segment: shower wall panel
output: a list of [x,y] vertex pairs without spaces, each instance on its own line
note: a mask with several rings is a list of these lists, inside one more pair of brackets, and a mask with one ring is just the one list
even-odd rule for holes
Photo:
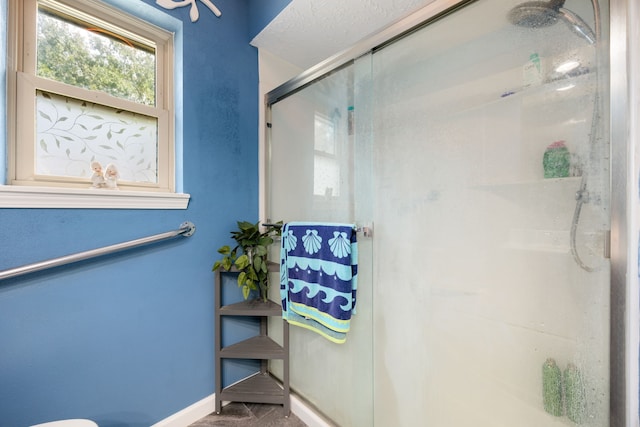
[[[594,101],[599,76],[596,49],[561,25],[540,29],[514,27],[506,21],[510,1],[478,1],[373,54],[375,234],[374,295],[374,404],[376,425],[483,426],[562,426],[579,417],[567,403],[558,416],[544,411],[542,365],[552,358],[561,371],[576,365],[585,383],[579,409],[581,424],[605,427],[608,423],[609,266],[604,254],[608,215],[607,125],[601,117],[596,118],[600,137],[591,141]],[[587,174],[591,201],[582,207],[577,235],[577,251],[594,272],[583,271],[571,257],[570,230],[582,174]],[[567,174],[545,179],[543,159],[549,146],[561,140],[569,150]],[[561,73],[555,69],[570,60],[579,63],[573,73]]]

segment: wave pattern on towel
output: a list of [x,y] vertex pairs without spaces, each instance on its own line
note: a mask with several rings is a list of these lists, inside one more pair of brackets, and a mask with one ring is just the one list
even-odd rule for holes
[[355,311],[357,284],[357,248],[355,226],[351,224],[309,223],[289,223],[284,226],[282,235],[281,258],[281,293],[283,309],[283,316],[289,323],[312,330],[337,343],[345,343],[346,333],[350,327],[350,320]]

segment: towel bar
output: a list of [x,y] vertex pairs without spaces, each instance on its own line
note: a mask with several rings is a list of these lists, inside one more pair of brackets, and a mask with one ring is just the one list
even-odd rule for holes
[[[356,232],[359,233],[363,233],[364,237],[372,237],[373,235],[373,228],[370,224],[369,226],[357,226],[356,228]],[[267,222],[262,224],[264,226],[273,226],[277,224],[275,224]]]

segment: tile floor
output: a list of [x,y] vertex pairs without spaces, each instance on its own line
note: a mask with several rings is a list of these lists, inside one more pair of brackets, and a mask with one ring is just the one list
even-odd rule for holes
[[282,405],[277,405],[246,403],[233,402],[223,407],[220,415],[213,413],[190,425],[190,427],[211,427],[215,426],[232,427],[307,427],[302,421],[292,413],[288,417],[284,417],[283,412]]

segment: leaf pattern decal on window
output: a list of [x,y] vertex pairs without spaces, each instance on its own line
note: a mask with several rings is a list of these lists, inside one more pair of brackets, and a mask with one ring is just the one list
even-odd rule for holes
[[158,130],[157,119],[150,117],[41,91],[37,91],[37,115],[36,174],[57,177],[88,178],[93,174],[89,164],[95,160],[104,164],[113,163],[118,165],[122,181],[141,183],[157,183],[157,150]]

